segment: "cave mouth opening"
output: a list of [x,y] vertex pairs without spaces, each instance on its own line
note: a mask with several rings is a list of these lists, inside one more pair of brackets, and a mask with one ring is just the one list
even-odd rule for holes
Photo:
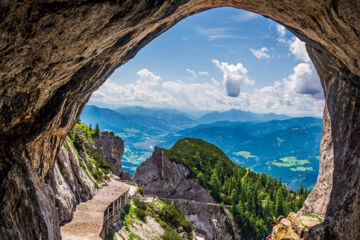
[[[280,25],[259,15],[237,9],[219,8],[198,14],[180,22],[142,49],[136,57],[113,73],[100,89],[94,92],[81,116],[82,121],[93,126],[100,124],[100,129],[113,131],[125,141],[126,150],[122,164],[124,169],[132,172],[147,158],[151,156],[154,146],[170,148],[180,137],[169,139],[169,135],[195,128],[205,124],[212,124],[211,128],[204,128],[201,134],[190,132],[180,138],[192,137],[203,138],[218,146],[234,161],[240,166],[244,165],[259,173],[264,172],[278,178],[296,192],[303,184],[307,188],[311,188],[315,185],[319,167],[322,120],[303,117],[316,113],[316,117],[322,116],[324,104],[322,87],[316,71],[306,51],[305,44]],[[216,121],[209,120],[196,122],[201,116],[211,111],[236,111],[240,104],[242,110],[268,114],[275,112],[279,115],[265,120],[253,119],[253,122],[283,121],[287,127],[274,129],[254,138],[252,143],[247,145],[237,139],[232,145],[243,144],[239,149],[224,141],[217,141],[218,138],[235,138],[230,134],[221,136],[219,131],[211,136],[204,134],[218,127],[223,127],[223,131],[229,131],[229,126],[223,123],[216,125]],[[170,108],[169,114],[178,114],[195,121],[183,123],[166,122],[154,120],[150,129],[143,127],[151,117],[158,118],[151,115],[150,110],[164,111]],[[111,108],[115,119],[127,118],[135,123],[131,128],[126,120],[117,126],[110,117],[106,120],[100,115]],[[244,30],[250,29],[257,25],[257,31],[244,34]],[[220,21],[220,15],[229,17],[224,21]],[[205,21],[208,19],[216,19],[216,23]],[[236,24],[224,23],[230,19]],[[264,69],[262,74],[256,74],[260,69]],[[285,117],[279,114],[287,114],[293,117]],[[311,139],[305,139],[306,135],[312,135]],[[267,149],[272,145],[279,148]],[[268,71],[277,72],[274,74],[265,73]],[[216,52],[209,49],[220,48]],[[254,90],[255,81],[258,87]],[[230,128],[234,129],[234,122]],[[268,39],[255,41],[262,38]]]
[[[305,44],[281,25],[260,15],[243,10],[228,7],[212,9],[186,18],[161,35],[141,50],[134,59],[117,69],[91,97],[88,104],[100,108],[111,109],[123,116],[130,115],[149,117],[148,108],[171,109],[194,120],[212,111],[230,111],[234,109],[262,114],[274,113],[287,115],[291,118],[313,117],[321,118],[324,106],[323,91],[319,77],[306,51]],[[138,141],[144,144],[130,146],[146,150],[147,155],[133,154],[134,163],[139,164],[147,158],[155,145],[162,142],[162,138],[149,141],[149,129],[145,129],[147,136],[140,136],[134,140],[132,131],[137,129],[119,130],[119,126],[113,126],[110,117],[108,122],[104,121],[100,127],[105,130],[112,130],[126,141],[128,137],[130,142]],[[309,168],[307,162],[319,162],[319,152],[312,149],[308,156],[300,154],[294,158],[291,154],[274,157],[279,161],[278,166],[296,164],[290,168]],[[95,126],[96,110],[86,106],[81,118],[86,123]],[[312,171],[317,173],[311,177],[312,184],[305,186],[312,188],[315,184],[319,165],[312,167]],[[171,132],[194,126],[190,124],[176,128],[168,123]],[[321,130],[317,129],[315,143],[320,144]],[[154,132],[153,137],[164,136],[163,132]],[[206,120],[197,124],[208,124],[217,120]],[[276,120],[284,116],[279,116],[269,120]],[[171,147],[173,143],[167,143],[165,147]],[[245,148],[236,150],[241,151],[247,152]],[[296,183],[295,188],[299,188],[300,184]],[[255,26],[256,30],[248,31]],[[235,22],[229,25],[229,20]],[[159,121],[150,124],[160,124]],[[311,160],[305,159],[311,155]]]

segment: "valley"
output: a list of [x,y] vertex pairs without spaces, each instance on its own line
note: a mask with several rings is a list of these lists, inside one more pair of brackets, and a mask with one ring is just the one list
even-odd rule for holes
[[[309,117],[293,118],[284,115],[268,114],[257,114],[235,110],[231,110],[222,114],[218,112],[208,113],[198,118],[180,111],[165,109],[151,109],[140,107],[124,107],[113,110],[91,106],[86,106],[81,116],[82,121],[93,126],[98,123],[102,131],[112,131],[124,140],[124,155],[122,161],[123,169],[133,174],[138,166],[150,156],[155,146],[170,148],[177,140],[188,137],[199,138],[216,145],[223,151],[236,163],[240,166],[245,166],[256,172],[262,172],[281,179],[289,188],[298,189],[302,185],[308,188],[312,188],[316,182],[319,166],[319,157],[322,123],[321,119]],[[216,122],[210,122],[211,117]]]

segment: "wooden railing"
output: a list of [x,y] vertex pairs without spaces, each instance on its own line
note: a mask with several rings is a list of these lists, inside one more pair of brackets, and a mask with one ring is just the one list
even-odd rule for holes
[[103,239],[107,238],[106,237],[109,232],[111,226],[115,223],[119,221],[121,217],[121,213],[124,211],[125,207],[128,203],[128,198],[129,188],[127,191],[121,194],[118,198],[108,205],[104,212],[103,225],[102,232],[101,230],[100,237]]

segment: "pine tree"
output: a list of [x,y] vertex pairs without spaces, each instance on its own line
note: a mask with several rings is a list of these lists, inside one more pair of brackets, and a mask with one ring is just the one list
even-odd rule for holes
[[284,215],[284,206],[283,199],[282,190],[283,189],[279,188],[276,194],[276,204],[275,208],[276,214],[277,216],[282,215]]
[[214,171],[211,177],[210,181],[211,193],[217,201],[220,201],[220,194],[221,184],[217,174],[216,171]]
[[301,195],[305,194],[304,193],[304,188],[302,184],[301,185],[299,193]]
[[97,123],[94,130],[94,136],[98,136],[100,133],[99,125]]

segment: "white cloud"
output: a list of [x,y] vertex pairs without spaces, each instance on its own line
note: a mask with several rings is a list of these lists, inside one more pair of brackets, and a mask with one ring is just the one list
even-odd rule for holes
[[269,59],[270,57],[270,55],[268,53],[268,49],[266,47],[262,47],[262,48],[256,50],[251,48],[250,50],[256,58],[261,59]]
[[231,30],[233,29],[227,27],[209,28],[204,28],[200,26],[195,27],[195,28],[198,33],[207,37],[209,39],[207,40],[212,40],[228,38],[233,38],[236,37],[228,32]]
[[212,60],[212,61],[223,73],[223,83],[228,96],[233,97],[238,97],[240,93],[240,88],[242,84],[249,85],[253,85],[255,82],[251,80],[247,77],[247,70],[240,62],[236,65],[231,64],[224,62],[220,62],[217,60]]
[[197,75],[195,71],[191,69],[188,68],[185,70],[193,76],[190,78],[188,77],[187,79],[191,80],[195,80],[197,77]]
[[289,79],[292,84],[292,88],[296,93],[300,94],[304,94],[313,96],[314,98],[318,98],[322,99],[323,97],[323,90],[321,85],[320,80],[316,72],[316,70],[312,63],[300,63],[294,68],[294,72],[293,74],[289,76]]
[[[235,65],[215,60],[211,61],[223,72],[223,80],[221,83],[211,76],[209,76],[209,82],[201,83],[197,82],[171,81],[164,80],[159,76],[146,69],[141,70],[137,72],[138,78],[134,83],[122,84],[116,82],[109,79],[91,96],[90,103],[99,105],[116,107],[120,104],[131,105],[138,105],[148,107],[160,107],[205,110],[228,110],[233,108],[251,111],[261,113],[272,112],[282,114],[287,114],[296,116],[311,115],[321,116],[324,105],[323,94],[319,79],[312,63],[303,62],[294,67],[293,73],[287,77],[268,86],[258,89],[256,88],[251,92],[240,91],[241,84],[248,85],[254,84],[254,81],[249,80],[247,76],[247,69],[240,63]],[[198,76],[203,74],[197,73]]]
[[283,25],[277,24],[277,26],[276,27],[280,37],[285,37],[286,33],[286,29]]
[[245,22],[253,20],[260,17],[261,15],[251,12],[247,12],[246,11],[242,12],[238,14],[231,16],[231,19],[236,22]]
[[208,76],[209,76],[209,73],[205,71],[202,71],[198,73],[199,75]]
[[[186,83],[182,81],[164,81],[158,76],[146,69],[143,69],[137,73],[139,77],[135,83],[127,84],[119,84],[109,79],[95,92],[93,94],[90,100],[90,103],[107,106],[115,106],[119,104],[135,105],[139,105],[147,107],[156,107],[187,108],[204,110],[210,107],[218,108],[220,107],[219,102],[222,102],[225,95],[222,89],[219,87],[220,83],[213,78],[208,83]],[[150,82],[147,85],[144,81]]]
[[140,77],[137,79],[137,83],[140,85],[147,86],[155,86],[159,84],[162,80],[163,79],[159,76],[157,76],[147,69],[146,68],[137,72],[137,75]]
[[286,37],[285,39],[286,33],[286,28],[283,26],[279,24],[277,24],[276,27],[278,34],[279,35],[277,39],[279,42],[286,43]]
[[316,74],[314,67],[309,63],[299,63],[294,69],[294,73],[281,81],[276,81],[273,85],[264,87],[260,89],[255,89],[254,93],[249,96],[250,107],[249,108],[250,111],[267,112],[271,112],[295,115],[314,115],[321,116],[324,106],[323,94],[318,76]]
[[289,42],[290,46],[289,47],[289,51],[297,58],[295,59],[301,60],[305,62],[311,62],[311,61],[306,50],[305,43],[300,40],[299,38],[295,37],[293,37]]

